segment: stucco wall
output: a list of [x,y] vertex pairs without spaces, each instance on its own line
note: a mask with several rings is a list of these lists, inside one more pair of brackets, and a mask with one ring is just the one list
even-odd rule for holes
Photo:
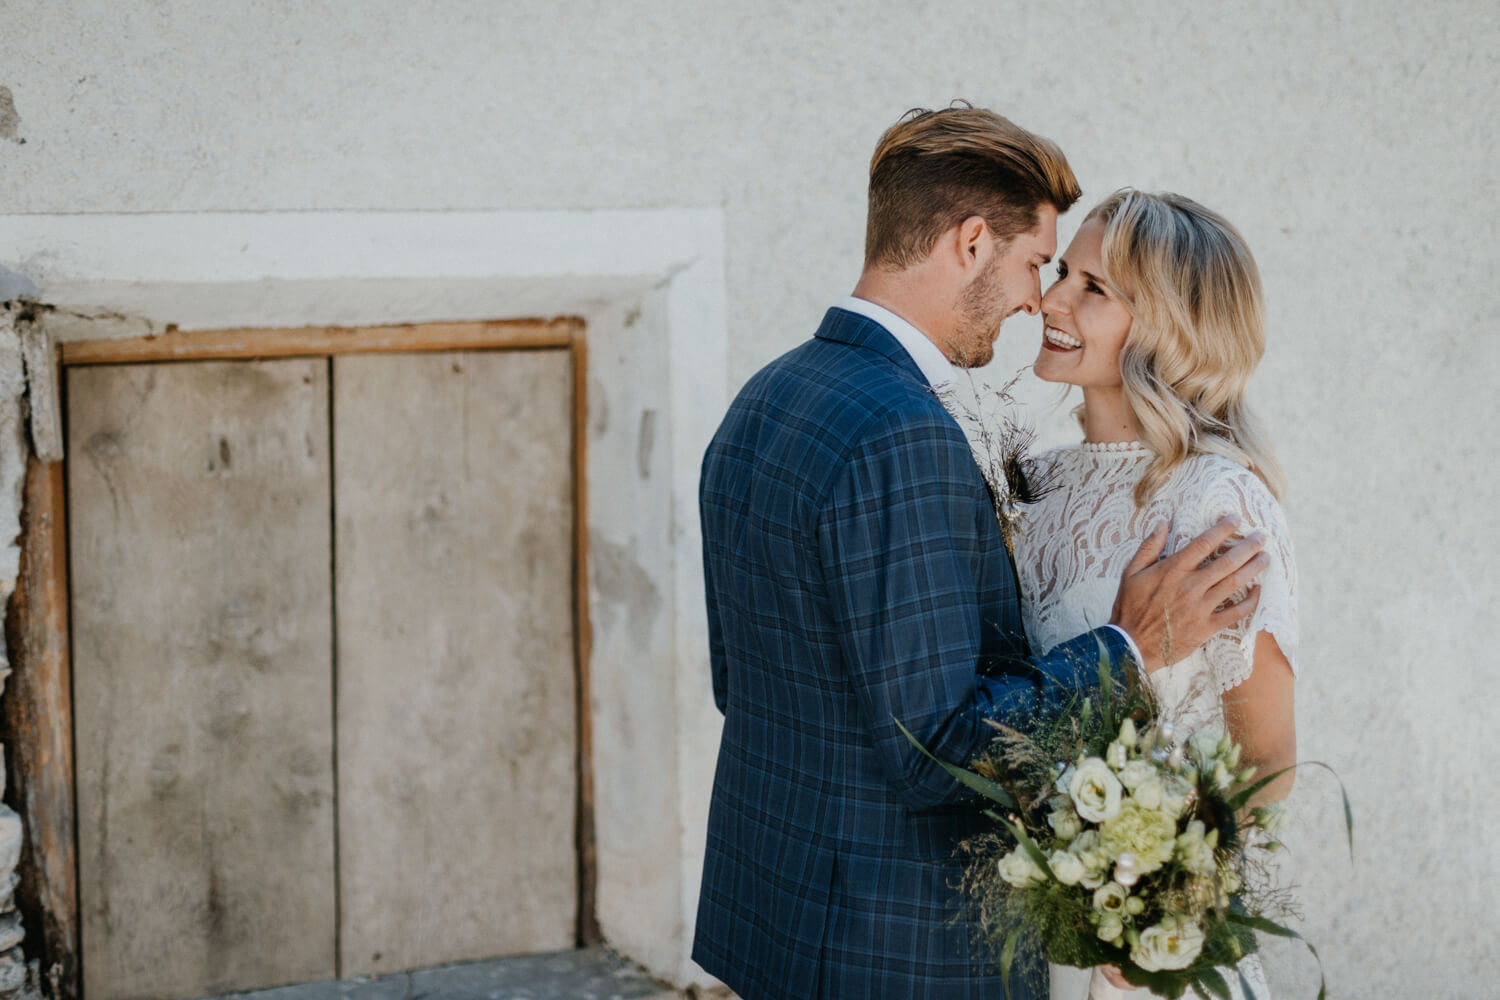
[[[852,287],[861,254],[864,167],[877,134],[904,109],[965,96],[1054,137],[1069,153],[1091,200],[1122,184],[1182,191],[1222,211],[1242,227],[1261,261],[1270,305],[1271,346],[1255,390],[1293,482],[1288,505],[1302,572],[1303,672],[1298,690],[1301,755],[1332,762],[1349,785],[1359,826],[1356,866],[1340,854],[1335,787],[1310,772],[1294,797],[1305,818],[1294,841],[1307,921],[1339,995],[1486,996],[1500,972],[1492,937],[1500,860],[1489,832],[1500,825],[1487,723],[1500,699],[1490,633],[1497,601],[1493,382],[1500,369],[1497,284],[1500,7],[1488,2],[1200,3],[1003,3],[961,8],[925,3],[469,2],[219,3],[19,0],[0,7],[0,82],[13,96],[14,117],[0,104],[0,211],[41,213],[331,209],[530,209],[723,207],[726,223],[731,387],[807,335],[830,300]],[[1307,954],[1278,949],[1271,972],[1282,995],[1307,995],[1316,978]],[[1034,320],[1011,321],[994,372],[1029,361],[1040,331]],[[25,275],[43,259],[0,261]],[[1044,418],[1051,436],[1066,426],[1057,414]]]

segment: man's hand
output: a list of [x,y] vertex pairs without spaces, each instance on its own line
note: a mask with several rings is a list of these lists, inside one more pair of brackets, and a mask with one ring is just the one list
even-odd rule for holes
[[1230,515],[1169,557],[1161,558],[1167,537],[1166,524],[1159,524],[1143,542],[1123,575],[1110,621],[1132,636],[1146,661],[1142,666],[1148,673],[1186,657],[1216,633],[1248,617],[1258,604],[1259,588],[1253,588],[1240,602],[1221,608],[1231,596],[1244,589],[1269,565],[1269,557],[1261,552],[1266,537],[1257,531],[1215,557],[1221,546],[1233,535],[1239,519]]

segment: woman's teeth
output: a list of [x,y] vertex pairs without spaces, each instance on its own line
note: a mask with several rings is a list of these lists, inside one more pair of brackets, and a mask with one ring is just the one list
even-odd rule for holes
[[1082,342],[1051,327],[1044,327],[1044,337],[1049,344],[1065,349],[1076,349],[1082,346]]

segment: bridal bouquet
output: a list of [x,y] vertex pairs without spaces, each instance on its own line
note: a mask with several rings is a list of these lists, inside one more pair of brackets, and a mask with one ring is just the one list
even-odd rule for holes
[[[991,750],[965,767],[937,761],[960,781],[990,801],[997,831],[964,845],[969,858],[964,881],[1007,984],[1018,943],[1031,934],[1049,962],[1078,967],[1115,964],[1129,982],[1172,998],[1192,989],[1201,996],[1230,997],[1225,977],[1241,957],[1257,950],[1257,934],[1301,937],[1282,922],[1292,908],[1285,892],[1246,874],[1256,863],[1245,851],[1252,840],[1273,851],[1285,816],[1280,805],[1250,807],[1252,797],[1283,772],[1259,777],[1240,761],[1240,747],[1210,729],[1181,735],[1158,713],[1148,686],[1140,681],[1122,689],[1111,679],[1107,660],[1101,663],[1099,682],[1064,710],[1032,718],[1023,730],[999,724]],[[1352,850],[1352,822],[1345,797],[1345,809]]]

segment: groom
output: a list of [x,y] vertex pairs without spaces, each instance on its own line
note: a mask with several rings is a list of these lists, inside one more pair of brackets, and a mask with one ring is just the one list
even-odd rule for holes
[[709,821],[693,958],[748,1000],[994,998],[1002,995],[999,975],[976,959],[958,883],[957,843],[984,827],[959,785],[915,750],[897,728],[898,720],[940,758],[963,763],[986,745],[992,732],[983,722],[1064,698],[1075,686],[1075,666],[1097,663],[1101,644],[1117,664],[1149,670],[1180,657],[1253,607],[1254,597],[1225,612],[1214,607],[1262,568],[1255,541],[1198,568],[1234,530],[1227,521],[1173,557],[1158,560],[1165,533],[1149,537],[1121,583],[1112,623],[1036,656],[1024,639],[1015,575],[989,497],[965,436],[930,390],[952,381],[954,365],[983,366],[1006,316],[1040,309],[1039,271],[1056,250],[1056,218],[1079,198],[1080,188],[1057,146],[986,110],[961,107],[910,114],[884,134],[871,162],[865,268],[853,294],[828,312],[814,338],[758,371],[733,403],[704,457],[700,497],[714,692],[725,718]]

